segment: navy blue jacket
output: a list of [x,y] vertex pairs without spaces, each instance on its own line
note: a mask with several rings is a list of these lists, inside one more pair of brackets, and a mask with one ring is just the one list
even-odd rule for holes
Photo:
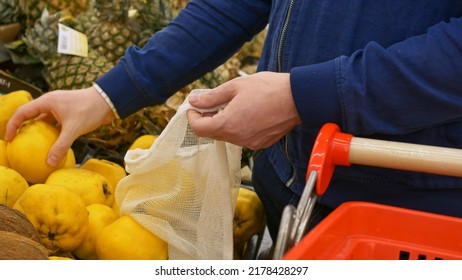
[[[275,145],[265,150],[282,180],[296,193],[300,194],[304,186],[306,169],[313,143],[321,126],[327,122],[338,123],[343,131],[358,136],[448,147],[462,148],[462,1],[458,0],[202,0],[191,0],[187,6],[167,28],[156,33],[144,48],[130,47],[118,65],[97,81],[112,101],[121,117],[125,117],[144,107],[164,102],[171,94],[224,62],[246,42],[267,26],[269,30],[258,71],[290,72],[292,92],[302,123]],[[337,167],[333,180],[321,201],[333,207],[346,200],[367,200],[462,216],[462,209],[446,205],[445,200],[456,199],[462,200],[462,195],[453,195],[454,190],[462,190],[461,178],[360,166]]]

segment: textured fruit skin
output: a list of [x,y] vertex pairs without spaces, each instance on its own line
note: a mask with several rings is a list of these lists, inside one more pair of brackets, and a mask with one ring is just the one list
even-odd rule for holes
[[29,186],[26,180],[16,171],[8,167],[0,166],[0,203],[12,207],[19,198]]
[[39,19],[45,7],[50,13],[54,13],[61,10],[67,9],[74,14],[80,13],[88,9],[90,4],[90,0],[26,0],[19,0],[17,2],[19,6],[22,13],[27,17],[27,21],[29,25],[35,21],[35,20]]
[[4,231],[0,231],[0,248],[2,248],[0,251],[0,260],[47,260],[48,258],[49,252],[42,244],[31,239],[30,238],[15,232]]
[[17,171],[31,184],[44,183],[48,176],[54,171],[63,167],[68,156],[64,157],[62,161],[53,167],[47,164],[47,157],[50,149],[57,139],[59,135],[58,130],[53,126],[41,120],[29,120],[20,126],[14,139],[7,143],[7,157],[10,167]]
[[149,149],[158,136],[156,135],[148,134],[144,134],[135,139],[136,140],[132,143],[128,149],[129,150],[133,150],[137,148],[144,149]]
[[131,0],[121,0],[117,1],[103,0],[95,0],[87,11],[81,14],[77,18],[79,24],[75,28],[87,34],[89,46],[93,49],[97,51],[99,55],[105,57],[109,62],[116,63],[124,55],[125,51],[130,45],[137,44],[139,40],[140,32],[138,24],[133,21],[129,18],[129,10],[131,6]]
[[0,140],[0,166],[9,167],[10,167],[7,156],[6,154],[7,142],[1,139]]
[[112,186],[105,177],[98,173],[88,170],[76,167],[74,168],[65,168],[59,169],[50,174],[46,181],[46,184],[55,185],[59,187],[65,187],[71,190],[80,196],[87,206],[94,203],[99,203],[111,206],[114,200],[114,192]]
[[86,236],[89,228],[88,213],[84,201],[76,194],[70,190],[64,187],[60,187],[44,184],[36,184],[29,187],[14,204],[13,208],[24,214],[31,222],[40,234],[42,243],[49,249],[55,252],[70,252],[77,248]]
[[89,230],[86,236],[78,248],[72,252],[78,259],[89,260],[96,260],[97,258],[95,247],[96,240],[99,235],[104,228],[119,218],[118,214],[114,210],[108,206],[103,204],[95,203],[86,207],[89,213]]
[[74,151],[73,151],[71,147],[68,151],[66,160],[64,164],[63,168],[73,168],[77,166],[76,164],[76,160]]
[[44,66],[44,77],[49,87],[49,91],[53,90],[76,89],[85,88],[91,86],[96,79],[108,71],[113,67],[113,63],[109,62],[106,58],[98,54],[98,52],[92,48],[88,48],[88,53],[87,57],[58,53],[56,48],[49,47],[58,45],[58,22],[70,28],[75,28],[77,22],[69,10],[61,10],[57,12],[42,10],[43,12],[39,20],[34,21],[32,26],[27,29],[22,39],[30,53],[41,60]]
[[246,189],[248,188],[240,187],[236,203],[233,222],[233,239],[235,245],[241,245],[248,241],[252,236],[262,231],[266,224],[266,221],[262,203],[256,193],[252,190]]
[[125,214],[103,229],[99,235],[96,242],[96,251],[98,259],[103,260],[164,260],[168,259],[168,247],[167,243],[159,238],[143,227],[131,217]]
[[22,90],[17,90],[19,91],[14,91],[0,96],[0,139],[4,139],[6,128],[7,123],[16,110],[22,105],[26,104],[33,99],[32,95],[28,91]]
[[121,179],[127,176],[125,169],[117,163],[104,159],[90,158],[81,165],[82,169],[90,170],[98,173],[104,176],[115,189]]

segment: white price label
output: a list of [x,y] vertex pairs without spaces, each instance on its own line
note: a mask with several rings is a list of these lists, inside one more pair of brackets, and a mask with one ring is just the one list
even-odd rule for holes
[[88,40],[86,35],[78,31],[66,26],[62,24],[58,24],[59,28],[58,39],[58,53],[87,57],[88,55]]

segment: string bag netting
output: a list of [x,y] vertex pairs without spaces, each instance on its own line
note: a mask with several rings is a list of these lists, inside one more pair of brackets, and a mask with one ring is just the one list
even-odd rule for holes
[[233,239],[232,234],[234,207],[241,181],[241,163],[242,147],[221,141],[196,136],[189,126],[186,114],[187,110],[194,109],[186,98],[168,124],[149,149],[128,150],[124,158],[128,175],[120,181],[116,188],[115,201],[119,208],[121,215],[129,215],[147,229],[168,243],[169,259],[186,260],[233,259]]

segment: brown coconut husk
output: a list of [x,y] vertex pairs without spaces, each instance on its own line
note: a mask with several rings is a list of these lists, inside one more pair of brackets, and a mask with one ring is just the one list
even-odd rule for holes
[[48,260],[49,252],[42,244],[35,241],[27,237],[15,232],[5,231],[0,231],[0,260]]
[[6,231],[18,233],[39,243],[41,243],[41,239],[38,231],[24,214],[15,209],[11,208],[4,204],[0,204],[0,231]]

